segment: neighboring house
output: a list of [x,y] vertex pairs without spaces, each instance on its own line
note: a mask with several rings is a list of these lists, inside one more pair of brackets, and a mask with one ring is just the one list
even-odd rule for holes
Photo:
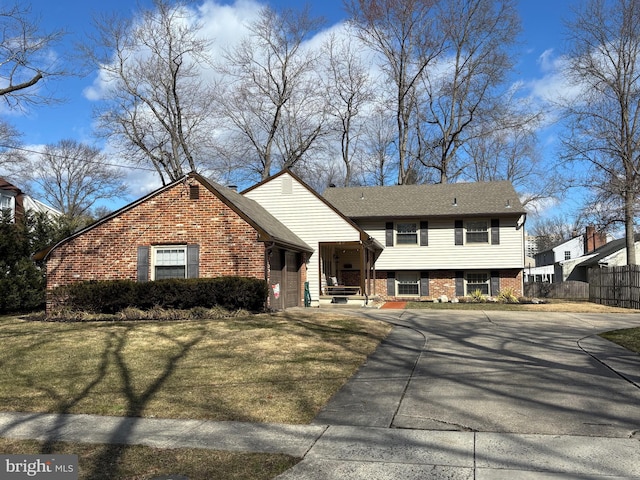
[[511,183],[506,181],[492,182],[370,187],[328,188],[323,195],[336,209],[349,218],[385,247],[376,262],[376,293],[388,298],[429,298],[466,296],[478,290],[487,295],[496,295],[505,288],[513,289],[516,295],[522,295],[524,258],[524,225],[526,213]]
[[48,289],[78,281],[127,279],[141,281],[174,278],[240,276],[265,279],[269,282],[271,289],[269,304],[272,309],[281,309],[302,304],[306,260],[314,250],[257,203],[233,190],[209,181],[198,174],[190,174],[184,178],[165,186],[109,215],[38,255],[46,260]]
[[573,266],[580,262],[575,259],[580,259],[584,260],[584,256],[607,243],[607,239],[606,234],[596,231],[593,226],[587,226],[584,234],[572,238],[559,244],[552,248],[535,255],[535,266],[525,269],[525,280],[531,282],[543,282],[556,283],[568,280],[574,280],[574,278],[568,278],[572,270]]
[[[625,237],[607,243],[594,250],[588,254],[573,260],[565,262],[560,262],[557,269],[557,277],[562,276],[563,280],[579,281],[588,282],[588,271],[590,268],[623,266],[627,264],[626,251],[627,253]],[[636,257],[640,259],[640,235],[636,235],[635,242]]]
[[12,219],[15,221],[23,217],[25,213],[31,211],[45,213],[51,217],[57,217],[63,215],[60,211],[26,195],[19,188],[0,177],[0,211],[8,210]]
[[478,290],[487,295],[496,295],[501,289],[512,288],[517,296],[522,294],[523,286],[525,212],[510,182],[372,187],[331,188],[320,196],[292,172],[284,170],[239,194],[193,173],[117,211],[38,255],[47,260],[47,289],[81,280],[128,279],[143,281],[174,277],[210,277],[237,275],[265,279],[271,287],[270,307],[280,309],[304,304],[304,285],[307,281],[312,307],[327,303],[367,305],[372,297],[411,299],[464,296]]

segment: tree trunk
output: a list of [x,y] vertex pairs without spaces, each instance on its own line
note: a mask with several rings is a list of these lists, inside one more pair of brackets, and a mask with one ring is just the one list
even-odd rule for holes
[[634,194],[632,189],[628,189],[625,193],[625,232],[627,255],[627,265],[636,265],[635,237],[634,226]]

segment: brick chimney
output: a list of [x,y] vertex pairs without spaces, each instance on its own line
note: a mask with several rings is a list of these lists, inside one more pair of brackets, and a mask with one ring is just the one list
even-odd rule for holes
[[585,250],[585,254],[591,253],[591,252],[607,243],[607,239],[605,234],[601,232],[596,232],[595,228],[592,224],[586,227],[586,229],[584,246]]

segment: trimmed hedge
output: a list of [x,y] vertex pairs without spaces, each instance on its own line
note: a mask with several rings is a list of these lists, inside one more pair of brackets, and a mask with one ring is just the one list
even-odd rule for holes
[[268,293],[268,284],[263,280],[241,277],[220,277],[218,278],[172,279],[144,282],[137,282],[129,280],[97,281],[79,282],[57,288],[52,292],[54,304],[73,310],[79,310],[95,313],[113,314],[130,307],[146,310],[156,307],[171,309],[190,309],[196,307],[211,308],[217,306],[230,310],[242,309],[254,312],[263,311]]

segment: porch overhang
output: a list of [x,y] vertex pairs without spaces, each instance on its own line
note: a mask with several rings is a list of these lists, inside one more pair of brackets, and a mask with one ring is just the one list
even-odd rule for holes
[[320,259],[319,266],[319,288],[321,299],[329,299],[329,303],[335,303],[331,300],[335,297],[347,297],[362,296],[366,305],[368,297],[375,294],[375,262],[384,248],[379,242],[367,235],[361,235],[359,240],[351,241],[319,242]]

